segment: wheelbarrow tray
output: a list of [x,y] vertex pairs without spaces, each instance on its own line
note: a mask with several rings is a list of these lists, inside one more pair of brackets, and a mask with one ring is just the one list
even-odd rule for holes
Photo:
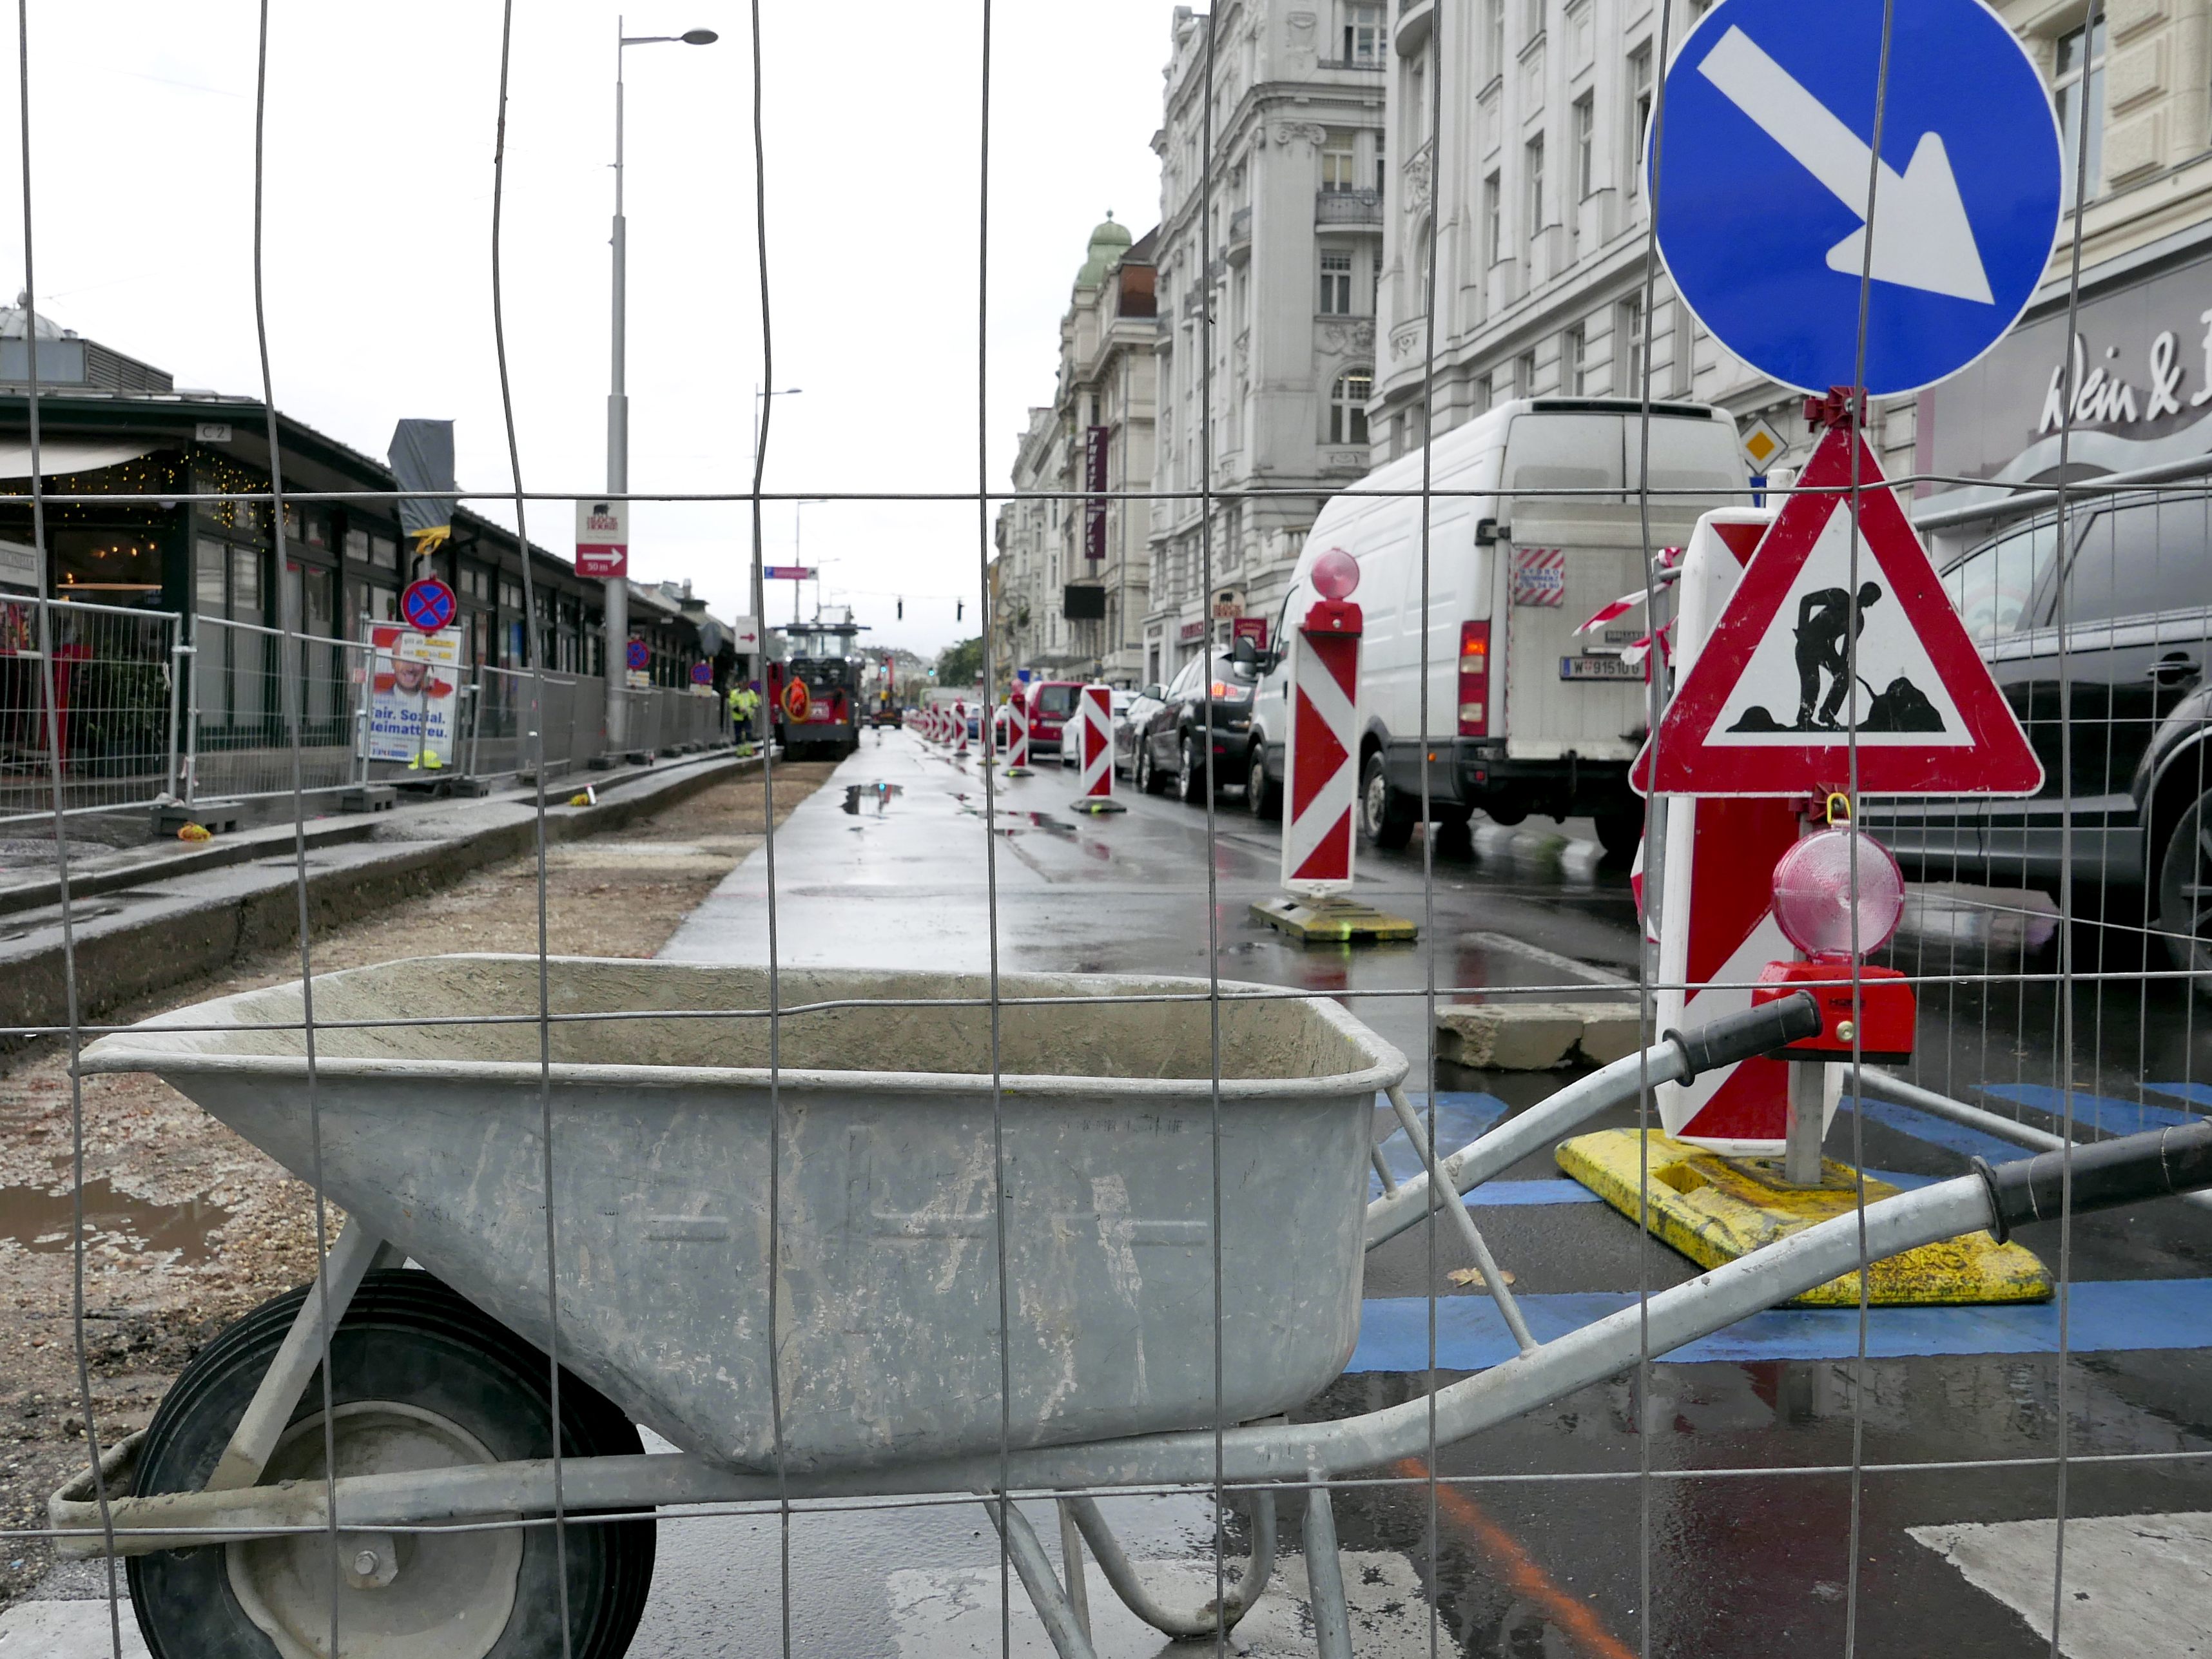
[[[780,1006],[891,999],[907,1006],[830,1006],[781,1017],[772,1107],[765,969],[562,957],[549,963],[550,1068],[540,1080],[538,959],[477,954],[412,959],[316,976],[314,1097],[323,1178],[332,1201],[520,1334],[550,1348],[543,1088],[550,1093],[558,1348],[562,1361],[670,1441],[733,1470],[770,1468],[770,1173],[778,1171],[776,1335],[788,1469],[830,1471],[978,1453],[1012,1447],[1059,1445],[1266,1417],[1298,1404],[1340,1373],[1358,1338],[1369,1148],[1376,1092],[1401,1079],[1405,1058],[1328,1000],[1249,996],[1255,987],[1224,986],[1217,1086],[1206,1000],[1001,1006],[995,1086],[984,976],[786,969]],[[301,985],[295,982],[183,1008],[90,1045],[85,1071],[152,1071],[304,1180],[315,1166]],[[1204,980],[1086,975],[1001,975],[1002,997],[1204,996]],[[994,1166],[1003,1170],[1006,1395],[1002,1407],[1000,1237]],[[1218,1228],[1212,1136],[1218,1091]]]

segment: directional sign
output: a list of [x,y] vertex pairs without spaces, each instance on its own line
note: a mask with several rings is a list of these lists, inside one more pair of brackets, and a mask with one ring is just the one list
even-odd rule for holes
[[815,568],[801,566],[765,566],[763,572],[764,580],[799,581],[814,580],[817,574]]
[[[1919,389],[1957,372],[1991,347],[2015,323],[2043,276],[2057,236],[2062,192],[2061,143],[2043,80],[2015,35],[1982,0],[1723,0],[1692,28],[1669,71],[1650,145],[1660,251],[1684,302],[1725,347],[1777,381],[1813,392],[1860,384],[1877,397]],[[1873,152],[1886,15],[1892,18],[1877,166]],[[1868,274],[1863,374],[1859,340],[1863,274]]]
[[458,605],[453,589],[441,580],[434,577],[419,579],[409,584],[401,593],[401,612],[408,624],[422,634],[433,634],[453,623]]
[[651,654],[649,643],[643,639],[633,638],[628,641],[626,650],[626,667],[632,671],[643,671],[650,665]]
[[575,562],[579,576],[611,580],[627,576],[627,502],[579,501],[576,504]]
[[1852,434],[1843,426],[1827,431],[1668,706],[1653,744],[1637,766],[1638,787],[1677,794],[1779,797],[1843,788],[1875,795],[1959,794],[2032,795],[2042,786],[2043,771],[1870,453],[1858,443],[1859,532],[1852,533]]

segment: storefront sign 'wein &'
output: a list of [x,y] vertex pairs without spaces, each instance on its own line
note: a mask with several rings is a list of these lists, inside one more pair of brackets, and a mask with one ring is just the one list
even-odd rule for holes
[[[2179,343],[2175,331],[2164,331],[2152,338],[2148,355],[2148,383],[2139,396],[2136,386],[2101,365],[2091,366],[2086,340],[2077,334],[2072,347],[2072,417],[2075,426],[2106,426],[2154,422],[2212,402],[2212,310],[2206,310],[2197,319],[2207,327],[2201,346],[2205,365],[2205,384],[2184,404],[2179,394],[2185,373],[2178,360]],[[2052,368],[2043,404],[2038,437],[2056,432],[2066,425],[2068,366],[2063,362]],[[2107,361],[2118,358],[2118,347],[2106,348]]]

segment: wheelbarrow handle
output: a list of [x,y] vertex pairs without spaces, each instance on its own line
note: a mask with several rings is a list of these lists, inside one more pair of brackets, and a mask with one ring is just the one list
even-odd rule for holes
[[1732,1065],[1818,1036],[1824,1028],[1823,1017],[1812,994],[1802,990],[1791,995],[1717,1018],[1686,1032],[1670,1029],[1662,1035],[1678,1045],[1692,1077],[1718,1067]]
[[1977,1158],[1972,1164],[1988,1188],[1993,1222],[1990,1231],[2001,1243],[2016,1224],[2057,1218],[2066,1206],[2076,1212],[2110,1208],[2212,1186],[2212,1119],[2182,1127],[2157,1129],[1996,1164]]

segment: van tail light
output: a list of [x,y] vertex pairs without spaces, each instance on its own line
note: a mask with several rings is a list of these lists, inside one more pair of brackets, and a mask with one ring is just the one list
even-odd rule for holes
[[1462,737],[1484,737],[1489,733],[1490,623],[1486,621],[1468,621],[1462,625],[1457,687],[1458,734]]

